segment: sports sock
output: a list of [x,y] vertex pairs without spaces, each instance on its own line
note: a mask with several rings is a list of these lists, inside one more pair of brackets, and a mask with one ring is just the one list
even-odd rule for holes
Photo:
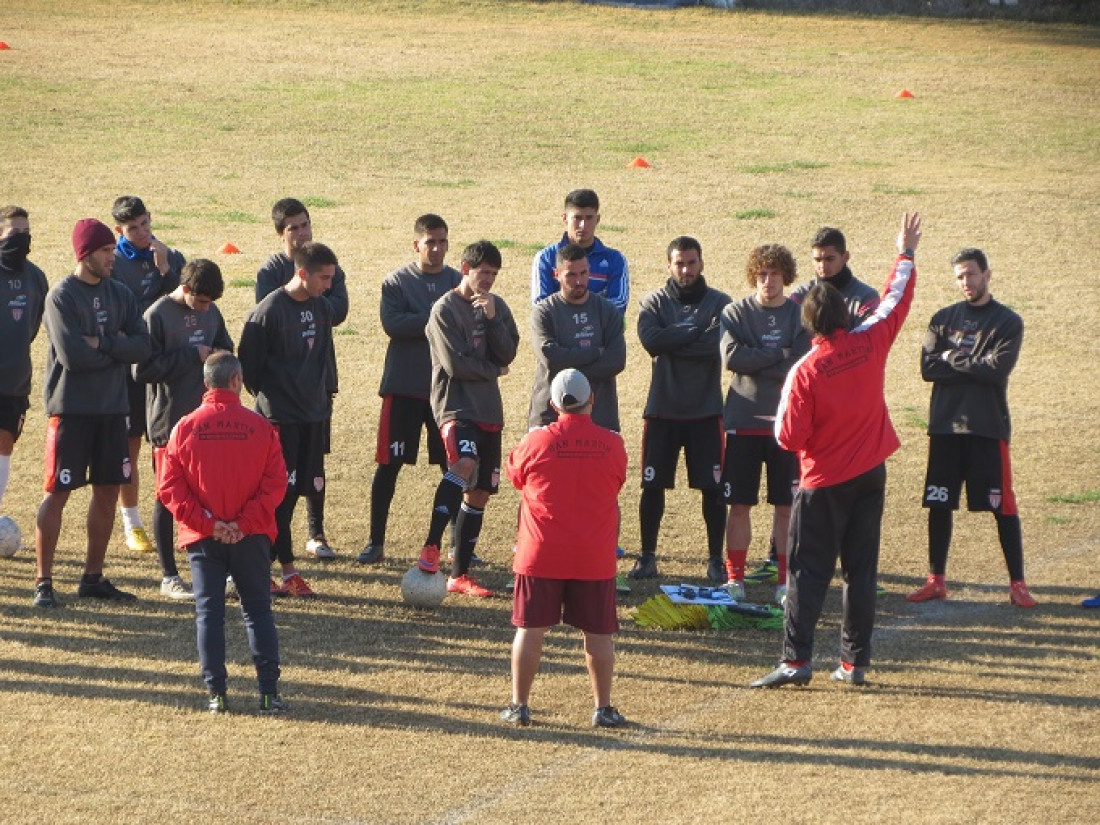
[[439,482],[433,504],[433,510],[428,535],[424,544],[439,547],[444,531],[454,515],[458,514],[465,488],[465,481],[460,477],[448,471]]
[[291,526],[293,514],[300,495],[289,487],[283,500],[276,509],[275,514],[277,529],[277,535],[272,547],[273,556],[282,564],[291,564],[294,560],[292,545]]
[[325,536],[324,522],[326,487],[322,487],[320,491],[306,497],[307,513],[307,523],[310,538],[314,540]]
[[484,510],[477,509],[464,502],[460,506],[456,524],[458,542],[452,566],[451,576],[456,579],[468,572],[472,558],[482,527]]
[[721,558],[724,542],[726,522],[726,508],[720,489],[702,491],[702,514],[706,527],[708,552],[709,558]]
[[143,527],[143,523],[140,514],[138,505],[133,507],[119,507],[122,518],[125,533],[129,533],[135,528]]
[[727,569],[730,579],[743,582],[744,580],[747,555],[747,549],[727,549]]
[[953,515],[951,510],[931,507],[928,511],[928,545],[930,570],[933,574],[941,576],[945,575],[947,557],[952,535]]
[[641,491],[639,510],[641,554],[645,556],[654,556],[656,553],[659,530],[665,506],[665,490],[658,488],[646,488]]
[[163,576],[167,578],[180,575],[175,559],[174,549],[174,521],[171,513],[158,498],[154,502],[152,523],[155,542]]
[[777,554],[776,558],[777,572],[777,585],[787,585],[788,559],[786,554]]
[[10,478],[11,456],[0,455],[0,502],[1,504]]
[[371,488],[371,507],[369,544],[376,546],[384,545],[390,507],[395,493],[397,480],[401,465],[397,463],[377,465]]
[[1011,581],[1024,580],[1024,570],[1021,525],[1019,516],[995,514],[999,538]]

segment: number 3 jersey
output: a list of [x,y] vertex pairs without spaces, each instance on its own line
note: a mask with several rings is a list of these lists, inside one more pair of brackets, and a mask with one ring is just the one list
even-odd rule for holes
[[241,336],[239,351],[246,388],[256,397],[257,411],[275,423],[314,423],[324,421],[330,414],[329,377],[333,311],[330,303],[322,297],[297,301],[284,289],[278,289],[263,299],[250,313]]

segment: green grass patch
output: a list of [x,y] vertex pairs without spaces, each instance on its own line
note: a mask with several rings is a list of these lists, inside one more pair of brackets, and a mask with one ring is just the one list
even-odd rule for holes
[[743,167],[742,171],[749,174],[765,174],[780,173],[801,170],[809,170],[826,168],[828,164],[823,162],[803,161],[793,161],[788,163],[753,165]]
[[333,329],[333,334],[343,336],[357,336],[360,334],[358,330],[350,326],[342,325]]
[[749,220],[775,218],[777,213],[774,210],[761,208],[745,210],[734,213],[734,217],[739,220]]
[[302,198],[302,203],[308,208],[331,208],[339,205],[338,202],[332,199],[320,196],[309,196]]
[[228,284],[230,288],[254,288],[256,284],[255,279],[239,278],[237,279],[231,279]]
[[514,241],[510,239],[503,239],[501,240],[494,240],[493,242],[500,250],[513,250],[533,254],[539,252],[544,248],[545,244]]
[[469,178],[465,178],[454,181],[438,180],[427,180],[424,185],[434,188],[453,189],[470,188],[477,184],[476,180]]
[[628,231],[625,226],[616,224],[608,224],[601,221],[599,225],[599,234],[610,233],[620,233]]
[[926,194],[926,190],[915,187],[899,187],[887,184],[874,184],[871,190],[877,194],[884,194],[894,196],[914,196]]
[[1090,490],[1083,493],[1074,493],[1057,495],[1048,497],[1047,500],[1050,503],[1073,504],[1074,505],[1100,502],[1100,490]]

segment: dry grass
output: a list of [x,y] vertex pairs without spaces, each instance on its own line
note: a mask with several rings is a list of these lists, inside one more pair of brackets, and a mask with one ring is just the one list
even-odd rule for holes
[[[110,575],[144,597],[135,608],[76,604],[45,617],[28,607],[34,564],[27,553],[4,563],[0,598],[0,818],[18,822],[45,808],[56,821],[688,821],[732,815],[749,821],[784,814],[795,821],[1071,821],[1097,806],[1098,729],[1096,618],[1075,605],[1100,586],[1097,438],[1095,227],[1100,223],[1096,29],[683,11],[653,13],[555,3],[163,3],[105,7],[79,0],[0,9],[0,90],[9,103],[0,126],[0,198],[31,210],[36,260],[55,281],[71,267],[67,236],[75,218],[107,214],[118,193],[142,194],[162,238],[194,258],[232,239],[245,254],[219,259],[229,279],[247,283],[276,244],[265,216],[273,200],[289,194],[311,198],[316,235],[336,248],[350,277],[354,309],[338,344],[343,373],[330,475],[329,532],[343,559],[306,570],[324,598],[278,610],[292,717],[278,722],[243,713],[215,720],[199,713],[191,610],[155,596],[155,561],[112,551]],[[564,631],[552,636],[534,698],[538,727],[521,733],[499,727],[494,715],[507,696],[508,606],[503,600],[418,615],[400,605],[396,584],[422,538],[435,473],[422,465],[401,475],[385,566],[365,571],[348,560],[365,541],[382,338],[376,319],[380,278],[409,258],[412,218],[429,209],[449,218],[454,248],[484,236],[506,245],[502,292],[523,323],[530,253],[557,235],[560,197],[576,185],[593,185],[604,199],[604,239],[629,255],[636,297],[663,282],[663,245],[684,231],[702,239],[711,283],[740,297],[747,250],[767,240],[788,243],[808,272],[807,238],[826,221],[848,230],[856,273],[876,284],[886,275],[898,213],[916,207],[927,216],[918,300],[891,363],[888,392],[904,446],[891,463],[874,689],[853,694],[818,682],[795,695],[741,690],[777,656],[774,633],[661,633],[623,627],[615,700],[637,724],[623,736],[591,732],[578,640]],[[951,562],[952,602],[916,607],[900,597],[924,572],[924,521],[919,505],[928,389],[918,380],[917,351],[924,321],[953,296],[946,258],[969,243],[988,249],[996,294],[1024,314],[1028,337],[1012,385],[1015,458],[1029,573],[1042,607],[1027,615],[1008,607],[992,519],[960,517]],[[704,566],[697,497],[682,488],[670,495],[661,544],[667,580],[698,580]],[[37,500],[43,422],[38,390],[4,507],[29,533]],[[491,585],[506,581],[516,496],[505,490],[491,505],[482,544]],[[620,391],[625,439],[636,457],[648,367],[634,336]],[[509,444],[521,435],[534,363],[526,348],[506,381]],[[75,586],[85,493],[69,504],[57,578],[62,593]],[[230,620],[231,676],[241,705],[252,685],[239,619]],[[250,306],[251,288],[234,288],[221,304],[235,334]],[[833,662],[837,606],[832,602],[819,633],[819,669]],[[637,548],[635,477],[623,495],[625,547]],[[655,164],[648,172],[625,168],[640,153]],[[901,86],[914,90],[915,101],[892,99]]]

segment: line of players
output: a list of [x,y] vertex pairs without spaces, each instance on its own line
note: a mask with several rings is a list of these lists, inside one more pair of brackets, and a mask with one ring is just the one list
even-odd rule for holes
[[[36,605],[53,606],[52,560],[67,494],[91,481],[86,567],[78,595],[131,600],[101,575],[118,500],[129,547],[140,552],[153,550],[138,513],[138,464],[142,435],[151,443],[155,468],[174,422],[197,406],[202,393],[202,364],[211,352],[234,347],[215,302],[225,288],[217,264],[201,259],[190,262],[153,237],[151,216],[139,198],[126,195],[114,203],[115,232],[90,218],[73,229],[77,270],[48,293],[44,274],[29,261],[29,217],[18,206],[0,210],[0,341],[0,501],[28,402],[31,372],[29,349],[43,316],[50,340],[46,385],[46,494],[36,520]],[[776,243],[755,248],[745,268],[751,295],[737,302],[706,283],[699,241],[681,235],[667,249],[668,282],[641,300],[636,330],[653,364],[642,447],[641,553],[629,576],[638,579],[657,577],[657,548],[666,495],[683,451],[691,487],[700,491],[709,558],[706,575],[743,598],[752,509],[757,503],[763,466],[767,468],[767,502],[773,506],[772,553],[754,578],[776,580],[779,601],[785,594],[787,532],[798,461],[776,444],[773,425],[784,377],[812,345],[800,321],[800,300],[809,284],[785,294],[798,272],[792,253]],[[442,471],[419,564],[427,572],[438,570],[444,532],[452,525],[450,591],[475,596],[492,595],[469,575],[486,504],[498,486],[504,411],[497,382],[515,358],[520,336],[510,309],[491,289],[502,264],[499,250],[486,240],[466,247],[458,270],[447,265],[448,226],[441,217],[427,213],[414,223],[414,261],[388,276],[382,284],[381,321],[389,340],[379,392],[382,397],[368,543],[356,560],[367,565],[383,560],[387,520],[401,466],[416,463],[422,431],[426,432],[428,460]],[[313,242],[309,211],[297,200],[276,202],[271,215],[283,247],[258,272],[254,307],[241,334],[239,355],[259,412],[278,425],[289,477],[273,554],[283,573],[271,586],[278,595],[313,596],[296,567],[289,526],[298,498],[306,497],[310,535],[305,552],[322,560],[336,557],[324,536],[325,473],[337,374],[332,332],[349,314],[346,278],[330,248]],[[965,249],[952,262],[964,300],[935,314],[925,338],[921,375],[933,384],[929,463],[923,502],[929,511],[930,576],[911,601],[946,598],[944,576],[952,519],[965,480],[970,510],[993,511],[1010,575],[1013,604],[1034,606],[1023,576],[1022,544],[1008,455],[1009,421],[1005,389],[1023,337],[1020,317],[991,298],[989,265],[980,250]],[[569,366],[584,372],[595,394],[594,422],[619,431],[616,377],[627,361],[623,319],[630,296],[627,259],[595,236],[600,217],[597,193],[581,188],[565,197],[562,238],[536,255],[531,271],[531,334],[538,364],[527,424],[535,428],[555,419],[548,397],[552,376]],[[879,293],[853,276],[843,233],[825,227],[811,241],[815,275],[842,292],[854,327],[875,311]],[[162,595],[192,598],[175,565],[172,517],[158,500],[154,505],[153,536],[162,566]],[[720,393],[723,370],[732,374],[725,401]]]

